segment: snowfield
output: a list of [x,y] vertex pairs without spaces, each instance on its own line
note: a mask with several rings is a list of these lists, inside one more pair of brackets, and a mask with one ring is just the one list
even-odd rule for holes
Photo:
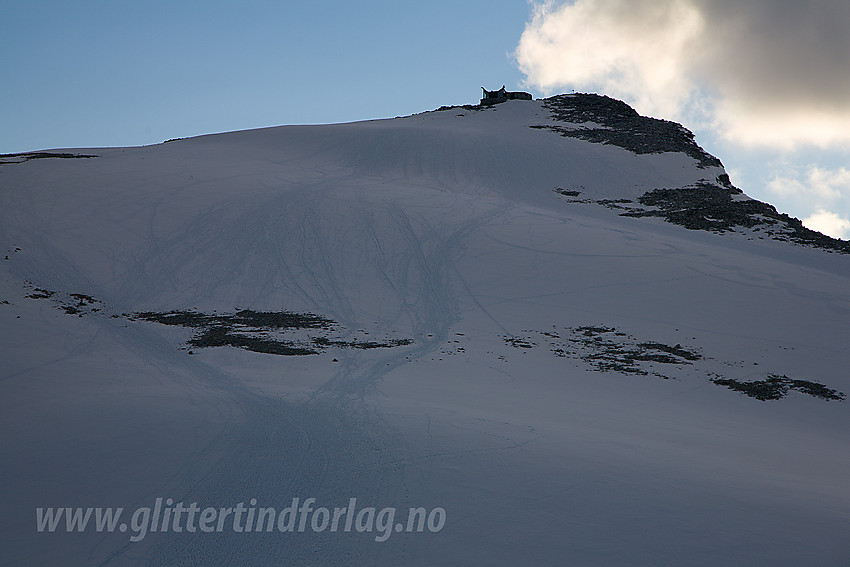
[[[682,227],[674,202],[661,216],[644,196],[658,189],[713,191],[731,202],[762,206],[733,189],[722,167],[690,151],[642,151],[628,140],[656,139],[598,115],[566,118],[548,101],[508,101],[493,108],[456,107],[400,118],[336,125],[279,127],[198,137],[146,147],[60,150],[0,158],[0,443],[3,459],[0,489],[0,565],[302,565],[837,566],[850,564],[850,408],[844,399],[849,390],[850,259],[837,241],[820,248],[794,240],[784,224],[738,225],[691,207],[711,231]],[[296,499],[316,498],[315,507],[396,507],[398,521],[412,508],[445,509],[446,524],[436,531],[392,531],[384,542],[373,532],[281,531],[155,532],[131,542],[130,514],[159,498],[220,508],[251,502],[280,510]],[[124,507],[125,531],[38,531],[36,508]]]

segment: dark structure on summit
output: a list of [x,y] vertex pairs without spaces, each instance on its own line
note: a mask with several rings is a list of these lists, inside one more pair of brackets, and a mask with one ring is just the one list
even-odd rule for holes
[[492,105],[515,99],[524,100],[532,100],[532,96],[530,93],[522,92],[507,92],[504,84],[501,89],[494,91],[489,91],[482,86],[483,96],[480,102],[481,105]]

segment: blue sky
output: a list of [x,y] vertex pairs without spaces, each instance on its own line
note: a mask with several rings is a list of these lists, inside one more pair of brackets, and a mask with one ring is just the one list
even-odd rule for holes
[[179,1],[159,2],[30,0],[3,3],[0,21],[0,109],[0,154],[52,148],[146,145],[177,137],[285,124],[328,123],[406,115],[446,105],[477,102],[480,86],[522,88],[538,96],[574,91],[598,92],[626,100],[644,114],[680,121],[697,134],[697,141],[722,160],[739,188],[832,235],[850,238],[850,3],[840,0],[629,0],[408,2],[392,1]]
[[30,1],[5,3],[0,20],[0,62],[6,87],[0,90],[1,117],[0,154],[46,148],[151,144],[173,137],[283,124],[336,122],[411,114],[449,104],[476,103],[482,86],[517,86],[523,76],[510,56],[528,19],[529,7],[525,0],[456,2],[224,1],[182,2]]

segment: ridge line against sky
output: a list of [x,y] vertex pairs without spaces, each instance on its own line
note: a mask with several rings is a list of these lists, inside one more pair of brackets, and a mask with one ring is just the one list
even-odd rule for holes
[[643,114],[678,121],[696,133],[698,143],[722,160],[736,186],[832,236],[850,237],[850,6],[844,1],[735,0],[591,0],[528,2],[521,0],[413,3],[319,1],[311,3],[244,1],[116,3],[100,0],[72,4],[51,0],[7,4],[0,25],[0,62],[5,88],[0,90],[0,154],[65,147],[144,145],[178,137],[283,124],[330,123],[413,114],[445,105],[477,102],[480,86],[525,88],[537,96],[574,91],[597,92],[625,100]]
[[518,64],[527,77],[525,83],[548,94],[568,87],[603,92],[631,103],[639,112],[681,122],[696,132],[699,142],[724,162],[735,182],[750,194],[803,218],[807,225],[839,238],[850,235],[850,135],[850,3],[842,1],[736,0],[577,0],[570,2],[533,2],[531,18],[523,33],[516,52]]

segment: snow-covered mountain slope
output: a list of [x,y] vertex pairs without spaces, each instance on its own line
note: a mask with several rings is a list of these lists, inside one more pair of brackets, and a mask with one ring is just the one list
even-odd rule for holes
[[[511,101],[491,108],[453,107],[402,118],[326,126],[288,126],[178,140],[150,147],[51,151],[0,158],[0,316],[3,334],[0,379],[3,467],[0,564],[229,565],[846,565],[850,560],[846,532],[850,517],[847,323],[850,312],[850,266],[845,243],[814,233],[734,188],[719,161],[698,148],[689,132],[677,124],[640,117],[622,103],[593,95],[567,95],[542,101]],[[128,519],[135,509],[153,507],[157,498],[207,507],[288,507],[294,499],[316,498],[315,507],[396,507],[398,521],[410,507],[446,510],[441,530],[317,530],[307,521],[304,532],[234,530],[228,518],[222,530],[140,533]],[[38,531],[37,507],[125,507],[125,530]]]

